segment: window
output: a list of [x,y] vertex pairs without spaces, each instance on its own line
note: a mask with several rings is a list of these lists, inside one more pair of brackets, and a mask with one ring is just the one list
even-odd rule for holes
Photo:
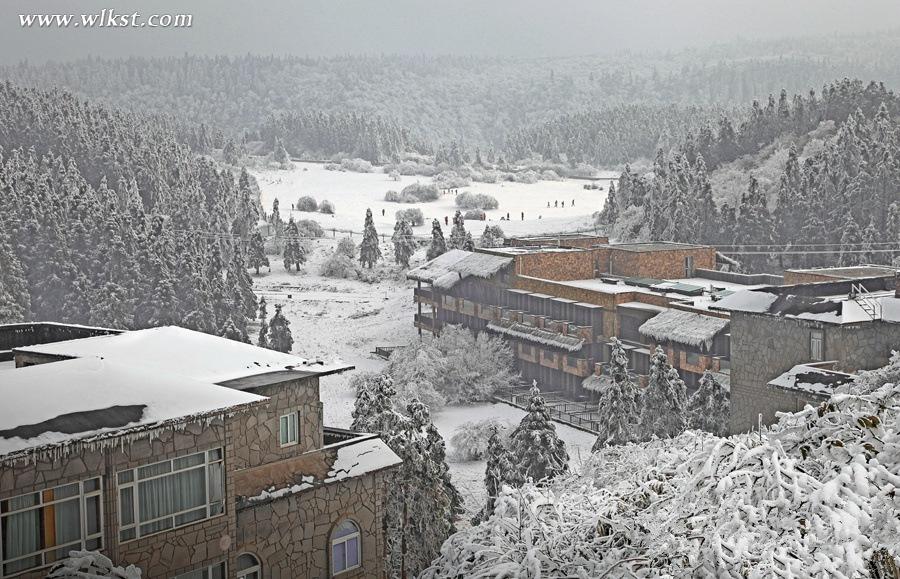
[[245,553],[239,555],[237,559],[237,579],[261,579],[261,566],[258,559],[252,554]]
[[298,415],[297,411],[280,417],[279,426],[279,440],[281,446],[288,446],[296,444],[299,442]]
[[349,520],[345,520],[332,532],[331,545],[332,576],[360,567],[360,534],[359,529],[355,523]]
[[120,540],[125,541],[185,525],[224,513],[224,474],[223,451],[219,448],[124,471],[118,472]]
[[684,269],[685,277],[689,278],[693,277],[694,271],[694,260],[693,256],[685,256],[684,261]]
[[175,576],[173,579],[226,579],[226,564],[224,561],[208,567],[195,570]]
[[67,556],[70,550],[96,550],[102,548],[102,495],[100,478],[93,478],[0,501],[0,552],[2,556],[2,567],[0,576],[9,576],[25,570],[48,565]]
[[824,332],[821,330],[812,330],[810,337],[810,358],[814,361],[824,361]]

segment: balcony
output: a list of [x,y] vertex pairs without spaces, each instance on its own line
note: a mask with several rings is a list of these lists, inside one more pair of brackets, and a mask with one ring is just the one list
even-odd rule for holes
[[442,324],[434,319],[431,315],[421,314],[414,314],[414,326],[419,329],[435,332],[441,329]]
[[562,365],[563,372],[584,378],[588,376],[592,373],[592,364],[590,359],[573,357],[574,356],[563,356]]
[[461,314],[474,317],[476,314],[476,306],[475,302],[463,299],[458,299],[457,302],[458,307],[457,311]]
[[414,302],[421,303],[429,305],[436,305],[434,302],[434,294],[431,289],[421,288],[414,288]]
[[549,352],[545,350],[540,350],[540,362],[541,366],[542,366],[554,369],[561,369],[561,359],[563,356],[555,352]]

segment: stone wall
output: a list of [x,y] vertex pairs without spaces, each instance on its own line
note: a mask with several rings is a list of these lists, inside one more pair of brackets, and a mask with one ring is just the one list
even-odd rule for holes
[[603,261],[603,255],[608,254],[608,249],[596,249],[594,250],[568,251],[552,251],[520,254],[515,256],[515,265],[514,270],[516,274],[536,277],[544,279],[561,281],[594,278],[597,269]]
[[[252,389],[252,393],[270,398],[269,402],[246,416],[246,420],[235,423],[237,444],[235,450],[235,469],[242,469],[299,455],[322,447],[322,405],[319,398],[319,380],[316,375]],[[279,443],[279,423],[280,417],[291,412],[299,412],[299,444],[281,447]]]
[[686,248],[654,251],[639,251],[617,250],[612,246],[608,266],[603,270],[613,275],[629,277],[643,277],[661,279],[676,279],[685,277],[685,258],[689,256],[693,257],[693,269],[715,269],[715,248],[709,247]]
[[731,432],[742,432],[756,428],[759,422],[768,425],[775,421],[775,413],[779,411],[796,411],[808,403],[816,403],[818,398],[768,386],[768,382],[798,364],[810,362],[810,335],[813,329],[824,331],[824,359],[836,361],[835,370],[849,372],[880,367],[887,363],[892,349],[900,349],[900,325],[881,322],[873,322],[839,326],[801,319],[733,312],[731,325]]
[[253,553],[260,561],[266,579],[325,579],[330,577],[330,538],[332,530],[345,519],[351,519],[359,526],[361,534],[362,565],[359,569],[341,574],[344,579],[376,578],[385,576],[383,565],[384,539],[380,521],[385,490],[384,472],[375,472],[364,476],[329,484],[267,502],[255,504],[238,510],[237,552]]
[[[34,462],[0,466],[0,500],[98,476],[102,476],[103,494],[103,552],[119,565],[134,564],[142,569],[144,578],[168,577],[228,559],[229,569],[233,568],[235,554],[232,549],[236,521],[232,486],[233,456],[228,455],[230,446],[224,422],[220,418],[207,426],[202,423],[187,424],[181,429],[166,428],[155,431],[154,436],[112,445],[108,448],[94,450],[78,447],[61,459],[40,459]],[[119,505],[116,472],[218,447],[225,447],[226,483],[225,514],[200,522],[122,543],[118,540]],[[18,577],[37,579],[47,576],[45,570],[24,573]]]

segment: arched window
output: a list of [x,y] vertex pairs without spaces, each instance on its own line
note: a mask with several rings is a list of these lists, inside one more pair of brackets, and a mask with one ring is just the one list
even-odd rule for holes
[[253,555],[248,553],[243,553],[238,556],[237,561],[237,579],[260,579],[262,578],[260,561]]
[[331,536],[331,560],[332,576],[354,569],[359,568],[361,559],[360,532],[358,527],[352,520],[345,520],[336,527]]

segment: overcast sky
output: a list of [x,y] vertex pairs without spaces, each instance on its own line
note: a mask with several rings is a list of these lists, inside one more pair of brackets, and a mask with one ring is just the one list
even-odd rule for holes
[[[349,54],[462,54],[522,56],[555,56],[610,53],[625,49],[638,50],[676,48],[744,38],[769,38],[828,33],[847,33],[900,27],[900,0],[335,0],[6,0],[0,0],[0,61],[7,63],[23,60],[62,60],[90,55],[109,56],[203,54],[291,54],[315,56]],[[191,29],[23,29],[18,22],[20,13],[93,13],[107,7],[123,14],[193,13]]]

